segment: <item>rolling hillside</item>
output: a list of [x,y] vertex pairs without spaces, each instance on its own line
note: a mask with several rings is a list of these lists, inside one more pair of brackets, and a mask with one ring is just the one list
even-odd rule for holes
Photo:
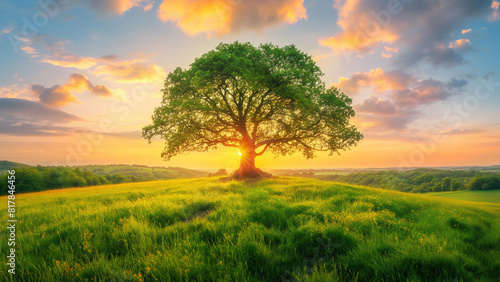
[[[125,176],[134,176],[143,179],[153,180],[160,179],[188,178],[199,177],[204,177],[208,175],[208,172],[190,169],[174,167],[152,167],[141,165],[130,165],[118,164],[116,165],[95,165],[77,166],[71,168],[79,168],[83,170],[89,170],[98,175],[106,175],[121,174]],[[17,168],[32,167],[29,165],[3,160],[0,163],[0,176],[11,169]]]
[[[494,281],[500,272],[500,209],[491,208],[499,205],[468,202],[291,177],[278,177],[253,183],[222,182],[217,178],[185,179],[113,185],[74,189],[65,189],[16,195],[16,215],[19,220],[16,230],[17,265],[15,279],[19,281],[293,281],[415,281],[443,280],[452,281],[473,280]],[[3,264],[0,279],[8,282],[7,265]],[[7,254],[8,244],[0,244],[2,254]],[[2,221],[6,221],[8,213],[2,213]]]
[[29,167],[29,165],[24,164],[20,163],[3,160],[1,160],[0,163],[0,175],[5,173],[9,170],[13,169],[14,168],[18,168]]
[[163,179],[188,178],[205,177],[210,173],[203,171],[195,170],[183,168],[173,167],[153,167],[138,165],[89,165],[87,166],[79,166],[80,169],[85,170],[89,170],[96,174],[100,175],[104,175],[121,174],[127,176],[134,176],[140,179],[150,180]]

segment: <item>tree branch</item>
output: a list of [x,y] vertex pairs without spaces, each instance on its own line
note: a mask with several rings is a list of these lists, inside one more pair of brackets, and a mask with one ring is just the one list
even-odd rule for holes
[[266,144],[265,147],[260,151],[262,152],[256,153],[256,156],[260,156],[264,154],[267,149],[269,148],[270,144]]

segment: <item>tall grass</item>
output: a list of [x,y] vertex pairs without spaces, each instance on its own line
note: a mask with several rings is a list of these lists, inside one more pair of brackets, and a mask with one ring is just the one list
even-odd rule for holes
[[[8,274],[6,265],[2,266],[0,280],[9,281],[282,281],[425,281],[433,280],[464,281],[479,279],[494,282],[500,272],[500,225],[498,221],[498,209],[486,209],[475,203],[456,202],[446,199],[393,192],[290,177],[280,177],[255,183],[229,182],[222,183],[216,178],[181,180],[113,185],[88,188],[70,189],[18,195],[17,202],[18,226],[16,244],[17,263],[15,277]],[[3,239],[0,249],[5,256],[9,247]],[[1,220],[7,220],[5,212]]]

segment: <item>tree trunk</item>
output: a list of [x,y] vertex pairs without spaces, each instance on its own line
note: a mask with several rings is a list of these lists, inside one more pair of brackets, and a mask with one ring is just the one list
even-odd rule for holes
[[240,151],[241,155],[240,164],[240,166],[237,172],[238,176],[238,178],[251,178],[258,177],[258,173],[256,168],[255,165],[255,151],[253,150],[247,149],[246,151],[242,152]]
[[266,173],[259,169],[255,165],[255,160],[256,156],[255,147],[251,145],[247,146],[241,146],[240,151],[241,156],[239,169],[234,172],[233,178],[240,179],[246,179],[266,177],[270,176],[270,174]]

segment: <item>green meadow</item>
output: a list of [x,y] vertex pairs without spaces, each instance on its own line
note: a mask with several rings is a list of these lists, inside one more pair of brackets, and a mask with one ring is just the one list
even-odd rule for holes
[[[45,191],[16,195],[16,275],[8,275],[7,265],[3,264],[0,279],[4,281],[427,281],[431,280],[450,281],[496,281],[500,272],[500,204],[457,201],[440,197],[419,195],[291,177],[277,177],[256,182],[223,182],[218,178],[183,179]],[[3,239],[0,247],[2,254],[7,254],[9,248]],[[8,214],[4,212],[1,219],[6,222]],[[1,197],[1,201],[7,202],[7,197]],[[4,228],[3,238],[8,236]]]
[[485,191],[477,190],[464,190],[460,191],[436,192],[425,193],[426,195],[433,196],[437,196],[446,198],[451,199],[467,201],[485,202],[494,203],[500,204],[500,190],[489,190]]

